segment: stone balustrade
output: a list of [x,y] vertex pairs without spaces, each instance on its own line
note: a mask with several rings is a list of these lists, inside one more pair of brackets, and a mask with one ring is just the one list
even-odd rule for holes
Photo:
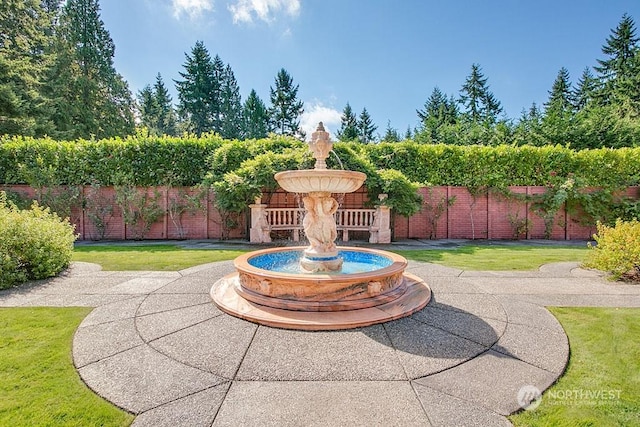
[[[291,231],[292,241],[300,241],[300,232],[303,228],[304,208],[269,208],[267,204],[263,204],[257,199],[255,204],[250,205],[251,215],[250,242],[255,243],[266,243],[271,242],[270,232],[275,231]],[[390,208],[382,205],[374,209],[338,209],[335,215],[337,230],[342,233],[342,240],[345,242],[349,240],[349,231],[368,231],[370,235],[369,239],[370,243],[391,243]]]

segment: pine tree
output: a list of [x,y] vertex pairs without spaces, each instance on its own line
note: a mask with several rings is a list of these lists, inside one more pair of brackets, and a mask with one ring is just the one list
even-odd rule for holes
[[550,144],[566,144],[572,139],[570,135],[574,117],[572,93],[570,78],[568,70],[562,67],[559,71],[550,91],[548,100],[545,104],[545,111],[543,121],[543,132]]
[[300,122],[299,117],[304,111],[303,106],[303,102],[297,100],[297,93],[300,85],[293,85],[293,79],[283,67],[278,73],[275,79],[275,88],[270,88],[270,94],[271,106],[269,109],[269,114],[272,131],[282,135],[296,136],[302,139],[304,138],[304,134],[300,128]]
[[421,121],[422,127],[422,131],[427,133],[434,142],[439,139],[439,131],[442,126],[447,125],[452,125],[456,123],[459,115],[456,103],[452,97],[448,99],[440,90],[438,87],[435,87],[432,92],[429,98],[425,103],[423,110],[416,110],[418,116]]
[[221,125],[220,134],[223,138],[230,139],[238,139],[242,137],[243,123],[243,118],[242,116],[243,110],[239,88],[233,72],[230,65],[227,65],[224,70],[223,77],[221,84],[221,116],[222,120]]
[[632,18],[625,13],[616,29],[612,30],[612,34],[607,38],[606,43],[601,49],[604,54],[609,56],[607,59],[597,60],[599,66],[593,67],[599,74],[600,79],[605,82],[620,78],[630,77],[634,70],[633,63],[633,59],[637,52],[638,45],[637,44],[639,40],[635,32],[635,24]]
[[160,135],[165,135],[176,136],[178,132],[177,129],[177,119],[175,110],[173,106],[171,94],[170,95],[159,72],[156,77],[156,81],[154,85],[154,95],[158,111],[158,115],[157,130]]
[[619,117],[632,117],[640,115],[640,48],[638,44],[639,39],[636,35],[635,23],[631,17],[625,14],[616,28],[607,39],[601,51],[609,57],[597,60],[599,65],[594,67],[598,75],[598,79],[601,87],[596,93],[596,100],[600,106],[612,106]]
[[134,131],[133,100],[127,84],[114,68],[113,61],[115,46],[100,17],[98,0],[68,0],[61,11],[55,37],[55,49],[56,59],[50,74],[48,86],[55,113],[53,117],[59,137],[70,139],[95,137],[100,138],[129,135]]
[[348,101],[342,113],[341,120],[341,125],[340,129],[336,132],[336,136],[338,140],[343,141],[352,141],[358,139],[358,127],[357,118],[352,109]]
[[149,133],[156,136],[165,135],[170,135],[175,136],[177,133],[177,121],[171,97],[164,83],[160,74],[158,73],[153,88],[149,85],[145,86],[138,94],[138,98],[140,118],[142,126],[146,127]]
[[475,124],[487,124],[491,125],[496,123],[498,116],[502,111],[502,107],[490,90],[487,83],[488,79],[483,76],[480,66],[477,64],[472,64],[472,69],[471,73],[467,78],[460,92],[460,103],[466,107],[466,115],[471,122]]
[[50,120],[50,112],[46,107],[46,99],[43,93],[42,85],[47,70],[50,65],[51,57],[47,52],[50,41],[51,18],[43,9],[37,0],[3,0],[0,5],[0,134],[42,136],[53,130]]
[[563,114],[572,110],[574,104],[569,73],[565,67],[562,67],[559,71],[549,94],[549,99],[545,104],[546,114]]
[[413,137],[413,132],[409,124],[405,132],[404,139],[407,140],[411,140]]
[[215,109],[212,104],[215,94],[215,89],[212,85],[214,80],[213,64],[210,56],[202,41],[198,41],[192,49],[191,56],[185,53],[186,61],[183,65],[185,70],[179,73],[183,80],[175,81],[179,100],[178,110],[187,131],[200,135],[213,130]]
[[366,108],[363,108],[361,113],[357,124],[358,132],[358,139],[363,143],[369,143],[375,141],[374,134],[377,128],[374,124]]
[[385,131],[385,133],[381,140],[383,142],[399,142],[400,140],[400,136],[397,130],[391,126],[390,120],[388,120],[387,127]]
[[244,137],[248,139],[256,139],[268,137],[269,127],[269,120],[266,107],[263,101],[259,97],[254,89],[252,89],[244,104],[243,111],[243,121],[244,125],[243,132]]
[[576,87],[572,93],[572,97],[574,104],[574,109],[577,111],[583,110],[593,99],[598,87],[598,83],[596,78],[591,72],[589,67],[586,66],[581,77],[578,81]]
[[140,124],[144,127],[146,127],[150,134],[157,135],[157,129],[156,131],[158,112],[158,108],[154,91],[150,85],[146,85],[143,89],[139,91],[137,95]]
[[[226,66],[220,57],[217,54],[212,61],[212,75],[210,83],[211,92],[210,94],[209,107],[211,111],[212,119],[212,130],[219,134],[223,133],[224,120],[223,105],[223,87],[225,79]],[[235,78],[231,72],[233,80],[235,80]]]

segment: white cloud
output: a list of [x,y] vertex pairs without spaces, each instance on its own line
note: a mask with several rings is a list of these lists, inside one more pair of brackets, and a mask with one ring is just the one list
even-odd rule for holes
[[299,13],[300,7],[300,0],[237,0],[235,4],[230,4],[228,8],[232,15],[234,23],[249,23],[253,22],[254,16],[263,21],[270,22],[274,19],[273,16],[281,11],[287,15],[294,17]]
[[172,0],[173,13],[175,18],[179,19],[184,14],[188,15],[190,19],[195,19],[202,15],[203,13],[208,12],[212,12],[214,9],[214,0]]
[[332,139],[335,139],[335,132],[340,128],[342,112],[325,106],[321,103],[317,102],[309,108],[305,102],[305,112],[301,115],[300,126],[305,132],[308,140],[310,138],[312,133],[316,130],[319,122],[323,122],[326,131],[332,133]]

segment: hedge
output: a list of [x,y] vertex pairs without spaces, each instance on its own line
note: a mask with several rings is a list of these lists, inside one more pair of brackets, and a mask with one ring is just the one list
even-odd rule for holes
[[[282,153],[291,150],[305,150],[304,145],[294,139],[276,136],[260,140],[226,141],[212,134],[198,138],[189,136],[180,138],[136,136],[125,139],[113,139],[90,141],[57,142],[50,139],[0,138],[0,184],[28,184],[33,186],[79,184],[155,186],[160,185],[190,186],[201,184],[207,175],[210,183],[222,180],[225,173],[236,171],[242,167],[243,162],[270,151]],[[398,143],[385,143],[365,145],[356,143],[337,143],[334,148],[345,169],[356,168],[380,170],[392,169],[400,171],[411,181],[426,185],[441,185],[506,188],[511,185],[546,186],[551,177],[574,177],[586,186],[616,188],[640,185],[640,148],[601,149],[577,151],[561,146],[547,146],[543,147],[426,145],[406,141]],[[332,155],[328,160],[331,167],[340,168],[339,162]]]

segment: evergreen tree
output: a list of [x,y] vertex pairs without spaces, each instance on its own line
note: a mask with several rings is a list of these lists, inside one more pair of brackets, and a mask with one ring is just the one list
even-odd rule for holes
[[50,43],[48,35],[51,24],[50,16],[41,7],[38,0],[3,0],[0,5],[0,134],[42,136],[53,130],[50,120],[50,112],[46,107],[46,100],[42,92],[42,85],[47,70],[50,64],[50,57],[47,53],[47,48]]
[[374,133],[377,128],[374,124],[366,108],[363,108],[361,113],[357,124],[358,132],[358,139],[363,143],[369,143],[375,141],[374,137]]
[[572,139],[570,135],[574,113],[573,112],[573,105],[571,84],[568,70],[562,67],[559,71],[549,94],[549,98],[545,105],[545,112],[543,122],[543,133],[551,144],[566,144]]
[[214,79],[213,63],[209,54],[202,41],[197,41],[191,52],[191,56],[185,53],[186,61],[183,65],[185,70],[179,73],[183,80],[175,81],[179,100],[179,113],[187,131],[193,132],[197,135],[214,130],[214,120],[215,108],[212,104],[216,93],[213,83]]
[[399,142],[401,138],[397,130],[391,126],[390,120],[388,120],[387,126],[385,132],[385,133],[381,140],[383,142]]
[[175,136],[177,133],[177,122],[174,109],[172,105],[172,99],[164,83],[160,74],[158,73],[153,89],[150,85],[145,86],[138,94],[139,110],[141,124],[146,127],[151,135],[170,135]]
[[263,101],[259,97],[254,89],[252,89],[244,104],[243,111],[243,121],[244,125],[243,134],[246,139],[256,139],[268,137],[269,127],[269,120],[266,107]]
[[70,139],[95,137],[100,138],[129,135],[134,131],[133,106],[133,99],[126,82],[116,71],[113,64],[115,46],[100,17],[98,0],[68,0],[61,11],[56,29],[54,50],[56,58],[50,74],[48,89],[55,113],[53,117],[59,137]]
[[223,138],[230,139],[238,139],[242,137],[243,123],[243,118],[242,116],[243,110],[239,88],[233,72],[230,65],[227,65],[224,70],[223,77],[221,84],[221,115],[222,119],[220,133]]
[[[212,75],[210,83],[211,90],[209,107],[211,111],[212,121],[212,130],[219,134],[223,134],[224,121],[225,121],[223,109],[224,98],[223,91],[223,86],[225,83],[226,66],[218,54],[212,59]],[[231,77],[235,82],[235,78],[231,72]],[[235,84],[237,88],[237,83],[234,83]]]
[[303,102],[297,100],[297,93],[300,85],[293,85],[293,79],[283,67],[278,73],[275,79],[275,88],[270,88],[270,94],[271,106],[269,110],[270,121],[272,130],[277,133],[283,135],[297,136],[303,139],[305,135],[300,128],[300,122],[299,118],[303,111]]
[[550,91],[548,100],[545,104],[546,113],[562,114],[571,111],[574,105],[569,72],[564,66],[559,71]]
[[574,102],[574,109],[577,111],[583,110],[589,103],[593,99],[598,86],[597,80],[588,67],[585,67],[582,75],[578,82],[576,87],[572,94],[572,98]]
[[405,132],[404,139],[407,140],[411,140],[413,137],[413,132],[409,124]]
[[609,57],[598,61],[599,66],[594,67],[599,74],[600,79],[605,83],[618,78],[630,77],[634,71],[633,59],[637,52],[637,44],[639,40],[635,33],[635,24],[632,18],[625,13],[617,27],[607,39],[605,44],[602,48],[602,52]]
[[620,117],[634,117],[640,115],[640,48],[638,44],[639,39],[636,35],[635,23],[631,17],[625,14],[616,28],[607,39],[601,51],[609,57],[597,60],[599,65],[594,67],[598,74],[601,89],[595,94],[599,105],[603,106],[612,105]]
[[492,125],[496,123],[498,116],[502,111],[500,103],[489,89],[487,83],[488,79],[483,76],[480,66],[477,64],[472,64],[472,69],[471,73],[467,78],[460,92],[460,103],[466,107],[466,117],[474,124],[479,124]]
[[150,85],[146,85],[143,89],[139,91],[137,95],[138,103],[138,108],[140,123],[143,127],[146,127],[150,134],[155,135],[157,134],[156,128],[158,113],[158,108],[154,92]]
[[170,95],[159,72],[156,77],[156,81],[154,85],[154,95],[158,111],[158,115],[157,130],[160,135],[166,135],[175,136],[178,134],[177,127],[177,119],[171,95]]
[[416,110],[422,126],[422,132],[426,132],[433,142],[440,139],[439,134],[440,128],[445,125],[452,125],[456,123],[459,115],[456,103],[451,96],[448,100],[438,87],[435,87],[432,92],[429,98],[425,103],[423,110]]
[[358,127],[357,118],[352,109],[348,101],[342,113],[341,120],[341,125],[340,129],[336,133],[337,139],[341,141],[352,141],[358,139]]

